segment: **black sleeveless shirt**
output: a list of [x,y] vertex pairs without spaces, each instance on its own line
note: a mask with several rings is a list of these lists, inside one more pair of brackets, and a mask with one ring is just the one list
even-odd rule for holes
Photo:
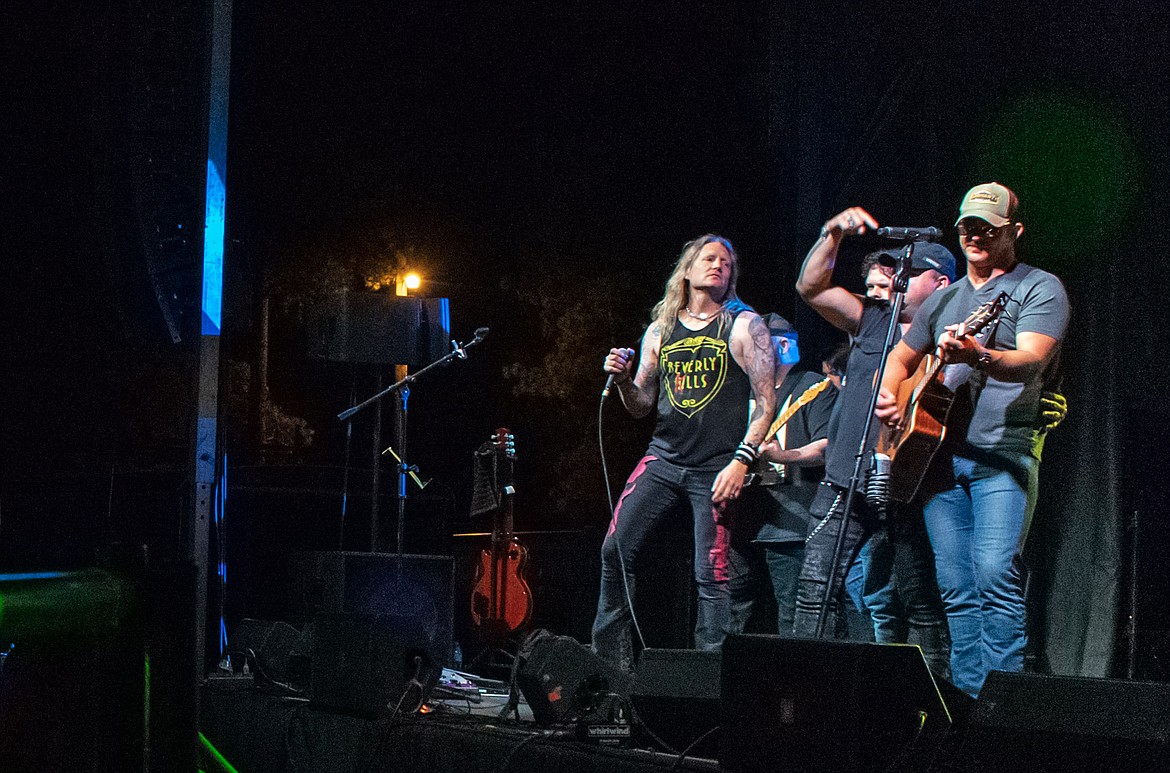
[[683,467],[717,471],[730,462],[736,448],[745,435],[748,422],[748,402],[751,395],[750,379],[730,353],[730,338],[735,315],[719,335],[717,319],[698,331],[690,330],[677,321],[670,333],[660,344],[658,367],[659,385],[657,426],[647,453]]

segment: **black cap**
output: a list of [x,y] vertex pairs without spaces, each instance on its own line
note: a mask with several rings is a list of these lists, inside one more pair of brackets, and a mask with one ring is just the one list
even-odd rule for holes
[[[956,261],[952,252],[945,246],[931,242],[915,242],[912,257],[911,266],[912,270],[934,270],[945,276],[951,281],[955,280]],[[879,256],[878,260],[881,265],[888,267],[897,267],[897,259],[900,254],[900,250],[883,252]]]
[[793,327],[787,320],[778,314],[774,313],[769,313],[761,316],[767,326],[769,331],[772,336],[779,336],[792,331]]

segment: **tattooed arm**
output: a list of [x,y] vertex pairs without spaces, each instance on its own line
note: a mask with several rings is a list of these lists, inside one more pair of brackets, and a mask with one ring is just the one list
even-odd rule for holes
[[612,349],[606,359],[603,368],[606,372],[615,374],[615,385],[623,404],[629,413],[636,418],[644,417],[654,409],[657,401],[659,384],[657,363],[661,339],[658,323],[652,323],[643,336],[640,358],[632,379],[630,374],[633,369],[633,351],[628,349]]
[[[748,376],[755,398],[755,407],[750,417],[744,442],[755,447],[759,446],[775,415],[776,405],[775,392],[776,354],[770,334],[764,321],[754,313],[745,311],[736,318],[730,338],[731,351],[735,360]],[[723,501],[737,498],[742,488],[748,468],[743,462],[733,459],[718,475],[712,487],[713,501],[717,504]]]

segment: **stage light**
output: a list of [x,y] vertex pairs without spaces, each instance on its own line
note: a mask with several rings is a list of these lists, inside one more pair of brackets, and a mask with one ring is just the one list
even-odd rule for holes
[[421,278],[417,273],[411,272],[406,275],[404,279],[404,285],[409,290],[416,290],[420,288],[421,284]]

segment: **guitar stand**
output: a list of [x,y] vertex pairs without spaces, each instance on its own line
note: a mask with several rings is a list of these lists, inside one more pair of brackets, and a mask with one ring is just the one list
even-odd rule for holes
[[[894,337],[899,325],[899,317],[905,302],[905,295],[910,277],[912,258],[915,242],[907,241],[903,254],[896,257],[897,265],[891,284],[891,316],[873,385],[865,424],[855,459],[855,465],[845,497],[840,525],[819,610],[814,638],[823,638],[829,605],[837,575],[838,563],[843,551],[848,522],[853,513],[853,504],[857,490],[862,480],[876,405],[885,371],[886,361],[894,343]],[[832,510],[827,517],[832,518]]]

